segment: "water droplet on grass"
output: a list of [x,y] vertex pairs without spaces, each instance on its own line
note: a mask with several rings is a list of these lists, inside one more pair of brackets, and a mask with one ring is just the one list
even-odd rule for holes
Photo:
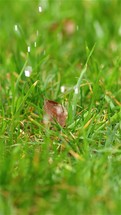
[[29,45],[27,49],[28,50],[29,54],[31,49]]
[[38,8],[40,14],[42,11],[42,6],[40,6]]
[[17,35],[20,36],[21,35],[19,27],[16,23],[14,26],[14,30]]
[[18,29],[18,25],[14,25],[14,29],[17,33]]
[[30,77],[30,76],[32,72],[32,67],[30,66],[28,66],[26,67],[24,72],[26,77]]
[[75,87],[74,89],[74,93],[77,94],[79,93],[79,91],[78,87]]
[[60,88],[62,94],[63,93],[65,92],[65,86],[61,86],[61,90]]

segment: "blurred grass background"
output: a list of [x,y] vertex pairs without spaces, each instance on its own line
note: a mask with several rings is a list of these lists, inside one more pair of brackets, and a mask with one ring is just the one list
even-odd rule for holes
[[[0,1],[0,117],[0,214],[4,215],[33,214],[59,215],[64,214],[102,215],[106,214],[117,215],[121,214],[121,175],[120,171],[121,161],[121,50],[121,0],[115,0],[43,0],[39,1],[35,0],[20,0],[16,1],[12,0]],[[42,122],[43,114],[43,102],[45,98],[55,100],[65,105],[68,111],[67,127],[62,129],[57,126],[53,131],[43,126]],[[79,84],[79,95],[74,95],[74,87],[77,83],[89,56],[90,56],[85,74],[81,79],[81,84]],[[32,70],[31,76],[27,78],[24,73],[26,66],[31,66]],[[67,21],[69,21],[74,28],[71,34],[67,31]],[[66,89],[65,93],[61,93],[60,86],[65,86]],[[41,14],[38,9],[39,5],[43,8]],[[29,45],[31,49],[30,53],[27,52]],[[76,109],[76,114],[72,111]]]

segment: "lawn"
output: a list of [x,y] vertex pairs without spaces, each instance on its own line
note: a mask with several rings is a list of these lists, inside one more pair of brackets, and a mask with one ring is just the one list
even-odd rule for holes
[[[121,215],[121,0],[65,0],[0,0],[0,215],[112,215]],[[48,99],[57,102],[65,107],[68,113],[66,124],[63,128],[59,123],[55,122],[43,123],[44,111],[44,101]]]

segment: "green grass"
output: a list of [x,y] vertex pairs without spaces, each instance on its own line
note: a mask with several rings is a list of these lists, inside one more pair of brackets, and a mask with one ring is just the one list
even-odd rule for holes
[[[39,1],[30,0],[0,0],[0,114],[0,215],[60,215],[64,214],[77,215],[117,215],[121,214],[121,0],[116,0],[44,0],[39,2],[43,9],[42,13],[38,12]],[[44,99],[51,99],[65,105],[68,112],[68,117],[66,127],[62,128],[56,124],[52,130],[42,124]],[[71,36],[63,32],[63,25],[65,19],[71,19],[75,23],[76,29]],[[32,73],[30,77],[25,77],[24,73],[26,66],[32,66]],[[61,86],[66,86],[66,91],[62,94],[60,90]],[[79,90],[79,94],[73,93],[76,85]],[[53,23],[57,23],[57,28],[52,30]],[[31,46],[31,52],[27,53],[27,46]],[[14,30],[16,24],[18,27],[18,32]],[[36,40],[37,47],[33,47]]]

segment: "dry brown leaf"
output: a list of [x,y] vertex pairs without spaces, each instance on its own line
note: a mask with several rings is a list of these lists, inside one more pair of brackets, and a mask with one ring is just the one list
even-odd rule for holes
[[56,121],[63,127],[65,126],[67,117],[67,112],[65,108],[60,104],[54,101],[50,100],[45,100],[44,103],[44,112],[45,112],[43,120],[44,124],[48,124],[48,123]]
[[66,19],[64,20],[60,21],[62,22],[56,22],[52,24],[49,30],[52,32],[55,32],[59,30],[59,32],[61,32],[63,36],[65,35],[66,36],[70,36],[74,34],[76,29],[76,25],[74,21],[71,19]]
[[74,21],[70,19],[66,19],[65,21],[64,19],[63,26],[63,33],[69,36],[73,34],[74,33],[76,28],[75,23]]

